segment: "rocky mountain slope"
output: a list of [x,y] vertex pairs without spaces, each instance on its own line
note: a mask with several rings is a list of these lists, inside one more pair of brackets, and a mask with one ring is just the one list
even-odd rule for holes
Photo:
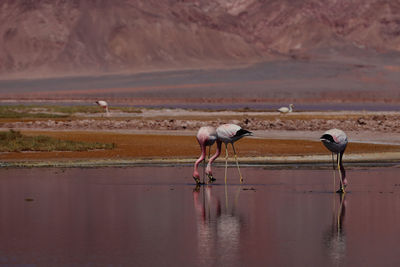
[[394,0],[233,0],[92,0],[0,0],[0,74],[3,78],[11,74],[43,73],[64,74],[118,72],[133,72],[144,70],[164,69],[230,65],[234,63],[261,61],[281,56],[297,59],[336,55],[352,54],[356,51],[363,53],[385,53],[393,51],[400,51],[400,0]]

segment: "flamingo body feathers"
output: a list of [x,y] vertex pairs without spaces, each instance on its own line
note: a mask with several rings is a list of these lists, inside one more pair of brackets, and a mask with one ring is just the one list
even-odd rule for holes
[[289,113],[293,111],[293,109],[294,105],[292,104],[290,104],[289,107],[282,107],[277,110],[281,113]]
[[251,132],[244,129],[237,125],[233,124],[224,124],[220,126],[219,126],[216,131],[217,132],[218,140],[225,143],[225,144],[232,143],[242,138],[242,137],[252,135],[252,133]]
[[200,145],[204,144],[206,146],[212,146],[217,139],[217,133],[214,127],[209,126],[205,126],[200,128],[196,136],[197,139]]
[[95,102],[97,103],[95,104],[97,104],[101,107],[105,108],[109,105],[108,104],[106,101],[100,100]]
[[343,153],[347,147],[348,139],[346,135],[342,130],[338,129],[330,129],[323,134],[320,139],[326,148],[332,152],[337,154],[339,153]]

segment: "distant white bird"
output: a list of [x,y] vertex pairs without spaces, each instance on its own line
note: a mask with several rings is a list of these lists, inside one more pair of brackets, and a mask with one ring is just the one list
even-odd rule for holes
[[338,169],[340,173],[340,188],[337,192],[342,193],[340,192],[345,192],[345,188],[347,184],[346,178],[342,179],[342,158],[345,150],[347,146],[348,140],[346,135],[342,130],[336,129],[331,129],[327,131],[320,137],[320,139],[326,148],[332,152],[332,161],[334,161],[333,153],[337,154],[337,163]]
[[99,100],[99,101],[94,102],[105,110],[107,116],[109,116],[110,115],[108,107],[108,103],[107,102],[103,100]]
[[225,182],[226,184],[227,172],[228,147],[229,142],[230,143],[231,143],[233,149],[237,167],[239,172],[240,177],[240,181],[242,184],[243,180],[240,170],[236,152],[234,146],[234,142],[242,138],[242,137],[252,135],[252,132],[246,130],[241,128],[240,126],[233,124],[225,124],[220,126],[216,129],[217,135],[217,151],[213,157],[210,160],[211,164],[213,160],[215,160],[219,155],[221,146],[221,142],[225,143],[226,152],[225,163]]
[[289,113],[293,111],[293,109],[294,105],[292,104],[290,104],[288,109],[288,107],[282,107],[277,110],[281,113]]

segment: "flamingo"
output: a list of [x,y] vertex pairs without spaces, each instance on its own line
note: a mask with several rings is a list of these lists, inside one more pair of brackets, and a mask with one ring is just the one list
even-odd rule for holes
[[[217,139],[217,134],[215,128],[210,126],[205,126],[200,128],[196,136],[196,137],[201,149],[201,155],[196,161],[194,165],[193,179],[194,179],[197,185],[201,184],[200,180],[200,176],[198,170],[198,166],[204,159],[205,161],[206,152],[206,148],[208,145],[211,149],[211,147]],[[210,182],[214,181],[215,180],[212,175],[211,166],[210,160],[208,164],[207,163],[206,173],[208,177]]]
[[107,104],[107,102],[103,100],[99,100],[99,101],[94,102],[101,107],[105,109],[107,117],[108,116],[109,116],[108,102]]
[[342,130],[336,129],[330,129],[323,134],[320,139],[326,148],[332,152],[332,162],[334,162],[334,154],[338,155],[337,156],[337,163],[338,169],[340,173],[340,189],[336,192],[340,193],[344,193],[345,192],[345,188],[347,184],[346,178],[342,179],[342,177],[341,172],[343,168],[342,163],[342,158],[348,142],[348,139],[346,135]]
[[292,104],[290,104],[288,109],[288,107],[282,107],[277,110],[281,113],[285,113],[283,114],[288,113],[289,113],[293,111],[293,109],[294,105]]
[[243,183],[243,178],[241,174],[238,161],[236,152],[234,146],[234,142],[240,139],[245,136],[251,136],[252,132],[244,129],[237,125],[233,124],[223,124],[216,129],[218,139],[217,142],[217,150],[213,157],[210,159],[209,163],[211,163],[219,156],[221,149],[221,142],[225,143],[226,154],[225,159],[225,184],[227,179],[227,171],[228,149],[228,144],[231,143],[234,153],[234,155],[240,178],[240,182]]

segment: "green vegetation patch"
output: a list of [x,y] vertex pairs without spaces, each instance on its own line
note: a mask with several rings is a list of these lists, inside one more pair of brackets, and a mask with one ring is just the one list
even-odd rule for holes
[[53,151],[84,151],[100,149],[111,149],[115,148],[115,144],[111,144],[93,143],[62,140],[46,136],[38,135],[40,136],[27,136],[22,134],[18,131],[11,130],[7,132],[0,132],[0,152],[11,152],[34,151],[44,151],[48,152]]
[[[47,112],[58,113],[67,114],[72,115],[76,113],[104,113],[104,109],[96,105],[92,106],[76,105],[74,106],[42,106],[42,108],[46,108]],[[118,112],[135,113],[139,113],[143,112],[139,109],[134,107],[117,107],[109,106],[110,113],[111,112]]]
[[0,118],[64,118],[70,116],[67,114],[62,114],[50,113],[49,109],[36,107],[30,106],[26,106],[18,105],[16,106],[0,106]]
[[[70,117],[78,113],[85,113],[89,114],[100,113],[104,113],[103,109],[96,105],[90,106],[81,105],[67,106],[41,105],[0,105],[0,118],[65,118]],[[113,112],[140,113],[143,111],[134,107],[110,107],[110,111]]]
[[67,115],[72,115],[76,113],[104,113],[103,109],[96,105],[90,106],[79,105],[73,106],[43,106],[41,107],[45,109],[50,113],[59,113]]

